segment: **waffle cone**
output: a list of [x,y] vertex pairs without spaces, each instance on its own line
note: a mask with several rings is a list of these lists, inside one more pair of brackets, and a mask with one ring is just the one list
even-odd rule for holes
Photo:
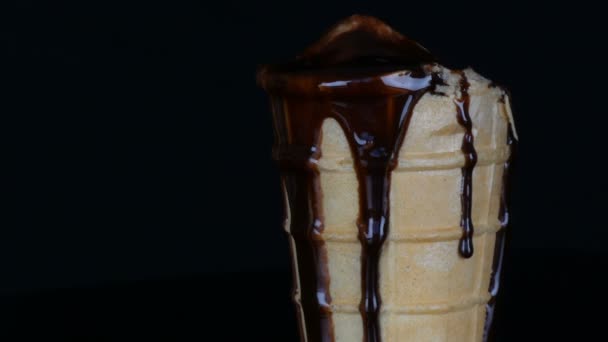
[[[436,342],[449,341],[472,342],[482,341],[495,246],[496,232],[500,229],[499,212],[503,165],[510,152],[506,144],[510,113],[503,91],[489,86],[489,82],[470,70],[464,70],[470,84],[470,100],[469,113],[473,122],[474,143],[478,154],[478,162],[473,173],[473,194],[472,217],[475,228],[474,241],[475,253],[467,260],[458,254],[458,243],[463,231],[460,226],[462,167],[465,162],[461,149],[464,130],[457,120],[454,102],[459,96],[458,80],[447,70],[441,69],[448,84],[439,89],[446,95],[425,94],[415,107],[409,129],[399,155],[399,163],[391,176],[389,232],[381,253],[379,278],[381,301],[380,326],[383,342],[413,341],[420,342]],[[327,119],[322,126],[321,158],[318,163],[323,201],[325,228],[322,236],[327,250],[334,335],[337,342],[363,341],[363,325],[359,307],[361,299],[361,245],[357,237],[358,197],[358,183],[350,150],[342,129],[333,119]],[[299,255],[292,241],[293,258]],[[299,302],[297,283],[294,302]],[[300,319],[306,321],[306,314],[300,311]],[[296,266],[296,283],[299,278]]]

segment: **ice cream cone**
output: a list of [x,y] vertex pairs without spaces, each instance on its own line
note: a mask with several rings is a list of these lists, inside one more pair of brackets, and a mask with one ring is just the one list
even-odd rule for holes
[[261,84],[270,93],[276,133],[275,157],[281,165],[287,216],[285,228],[289,235],[294,269],[294,298],[300,322],[302,341],[311,342],[449,342],[479,342],[485,340],[496,287],[495,276],[500,260],[496,253],[498,232],[505,228],[505,202],[503,189],[505,165],[510,155],[510,130],[515,135],[508,94],[470,69],[452,71],[438,64],[425,49],[373,18],[353,16],[335,27],[295,63],[261,70],[258,76]]
[[[457,341],[476,342],[482,340],[487,302],[490,298],[489,287],[495,244],[495,234],[500,229],[499,210],[503,165],[510,152],[506,144],[509,119],[507,104],[501,101],[503,94],[499,89],[488,87],[489,83],[470,70],[464,71],[470,83],[469,93],[471,100],[469,111],[473,123],[478,162],[473,174],[474,191],[472,213],[475,226],[474,243],[476,251],[470,260],[458,256],[458,243],[462,233],[460,225],[462,167],[465,161],[460,147],[464,130],[457,122],[453,102],[458,96],[458,75],[443,70],[452,85],[445,88],[446,96],[427,93],[415,107],[410,127],[399,156],[399,165],[393,172],[391,186],[390,228],[380,261],[380,281],[382,301],[380,320],[383,342],[412,341],[420,342]],[[362,341],[363,333],[359,304],[361,300],[360,265],[361,245],[357,237],[356,221],[358,213],[358,185],[350,150],[342,129],[333,119],[324,121],[319,165],[325,217],[325,229],[322,235],[327,248],[335,339],[343,342]]]

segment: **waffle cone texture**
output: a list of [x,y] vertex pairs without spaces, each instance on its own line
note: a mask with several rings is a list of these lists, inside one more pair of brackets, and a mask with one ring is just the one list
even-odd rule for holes
[[[437,65],[435,70],[446,83],[436,88],[441,95],[426,92],[414,107],[409,128],[399,154],[399,161],[391,176],[389,233],[383,245],[379,265],[379,282],[382,301],[379,321],[383,342],[478,342],[482,342],[494,253],[496,233],[500,228],[499,212],[504,163],[511,152],[506,143],[509,125],[513,125],[508,95],[469,68],[463,71],[469,82],[469,114],[473,123],[474,144],[479,159],[473,171],[472,217],[475,228],[473,242],[476,250],[471,258],[465,259],[458,254],[458,244],[463,231],[460,225],[462,172],[465,159],[461,150],[464,128],[458,123],[455,102],[462,95],[459,83],[461,74]],[[341,127],[332,119],[326,119],[322,126],[321,157],[318,162],[324,217],[324,230],[320,237],[324,240],[327,252],[334,337],[336,342],[358,342],[363,340],[364,327],[359,309],[361,298],[361,244],[358,239],[357,227],[359,186],[347,140]],[[294,301],[299,306],[299,272],[294,261],[295,282]],[[298,258],[298,249],[290,236],[292,258]],[[307,320],[306,312],[298,310],[301,324]],[[289,212],[285,230],[290,233]]]

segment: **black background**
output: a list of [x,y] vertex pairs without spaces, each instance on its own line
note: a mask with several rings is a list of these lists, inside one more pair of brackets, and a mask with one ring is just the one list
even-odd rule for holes
[[511,240],[505,285],[499,308],[498,330],[504,341],[534,340],[531,335],[560,340],[569,336],[588,337],[600,330],[598,316],[591,311],[606,304],[600,278],[608,263],[605,213],[607,179],[603,165],[606,115],[604,99],[602,12],[581,2],[549,5],[493,2],[443,4],[435,1],[235,2],[153,2],[137,3],[20,1],[3,3],[0,37],[2,62],[0,106],[2,223],[0,239],[0,301],[2,334],[41,334],[49,338],[110,341],[160,336],[181,340],[221,332],[226,340],[295,340],[295,324],[288,296],[290,283],[287,242],[281,231],[281,205],[277,172],[269,155],[273,140],[269,107],[264,92],[255,85],[255,68],[260,64],[288,59],[319,37],[331,24],[354,13],[375,15],[424,45],[450,67],[470,67],[511,89],[520,143],[513,183]]

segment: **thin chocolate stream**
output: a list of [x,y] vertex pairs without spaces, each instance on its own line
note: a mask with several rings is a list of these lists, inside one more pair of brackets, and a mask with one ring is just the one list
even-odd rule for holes
[[282,141],[278,141],[273,154],[282,168],[285,187],[289,199],[290,219],[291,223],[290,230],[298,255],[297,260],[300,282],[301,310],[304,314],[304,326],[305,336],[301,334],[302,341],[310,341],[329,342],[334,341],[333,326],[331,314],[329,287],[330,282],[328,268],[327,252],[324,241],[321,236],[323,229],[322,196],[319,178],[319,171],[316,164],[321,155],[319,148],[321,120],[304,120],[305,116],[320,117],[312,115],[303,115],[297,111],[313,109],[304,101],[292,100],[288,106],[285,102],[281,112],[275,115],[275,121],[285,125],[286,135]]
[[496,234],[496,238],[491,277],[489,289],[491,297],[489,301],[486,305],[486,318],[484,326],[483,342],[488,342],[494,340],[492,325],[493,325],[497,295],[499,293],[506,242],[506,232],[509,222],[510,217],[509,208],[509,195],[510,171],[516,148],[516,141],[510,124],[508,130],[507,142],[510,152],[509,158],[505,161],[502,182],[499,213],[500,229]]
[[455,101],[457,110],[457,118],[460,125],[465,128],[462,144],[461,148],[465,158],[465,163],[462,169],[461,217],[461,226],[463,230],[463,234],[459,242],[459,252],[462,257],[469,258],[473,255],[474,251],[473,240],[474,232],[474,228],[472,220],[472,207],[473,185],[472,177],[474,168],[477,162],[477,154],[474,145],[474,137],[472,131],[472,121],[469,114],[469,106],[470,98],[468,93],[469,83],[464,73],[460,71],[461,77],[460,86],[461,98]]
[[[426,87],[415,90],[409,90],[404,94],[383,99],[359,99],[347,101],[332,101],[333,117],[339,122],[346,134],[354,159],[355,169],[359,183],[359,217],[357,221],[359,237],[362,246],[361,267],[361,275],[362,297],[359,309],[364,323],[364,342],[381,342],[379,315],[382,301],[379,291],[379,261],[383,244],[388,234],[391,173],[398,163],[398,154],[407,132],[413,109],[418,101],[431,86],[432,82],[431,77],[419,76],[420,79],[426,79]],[[387,121],[376,119],[388,117]]]

